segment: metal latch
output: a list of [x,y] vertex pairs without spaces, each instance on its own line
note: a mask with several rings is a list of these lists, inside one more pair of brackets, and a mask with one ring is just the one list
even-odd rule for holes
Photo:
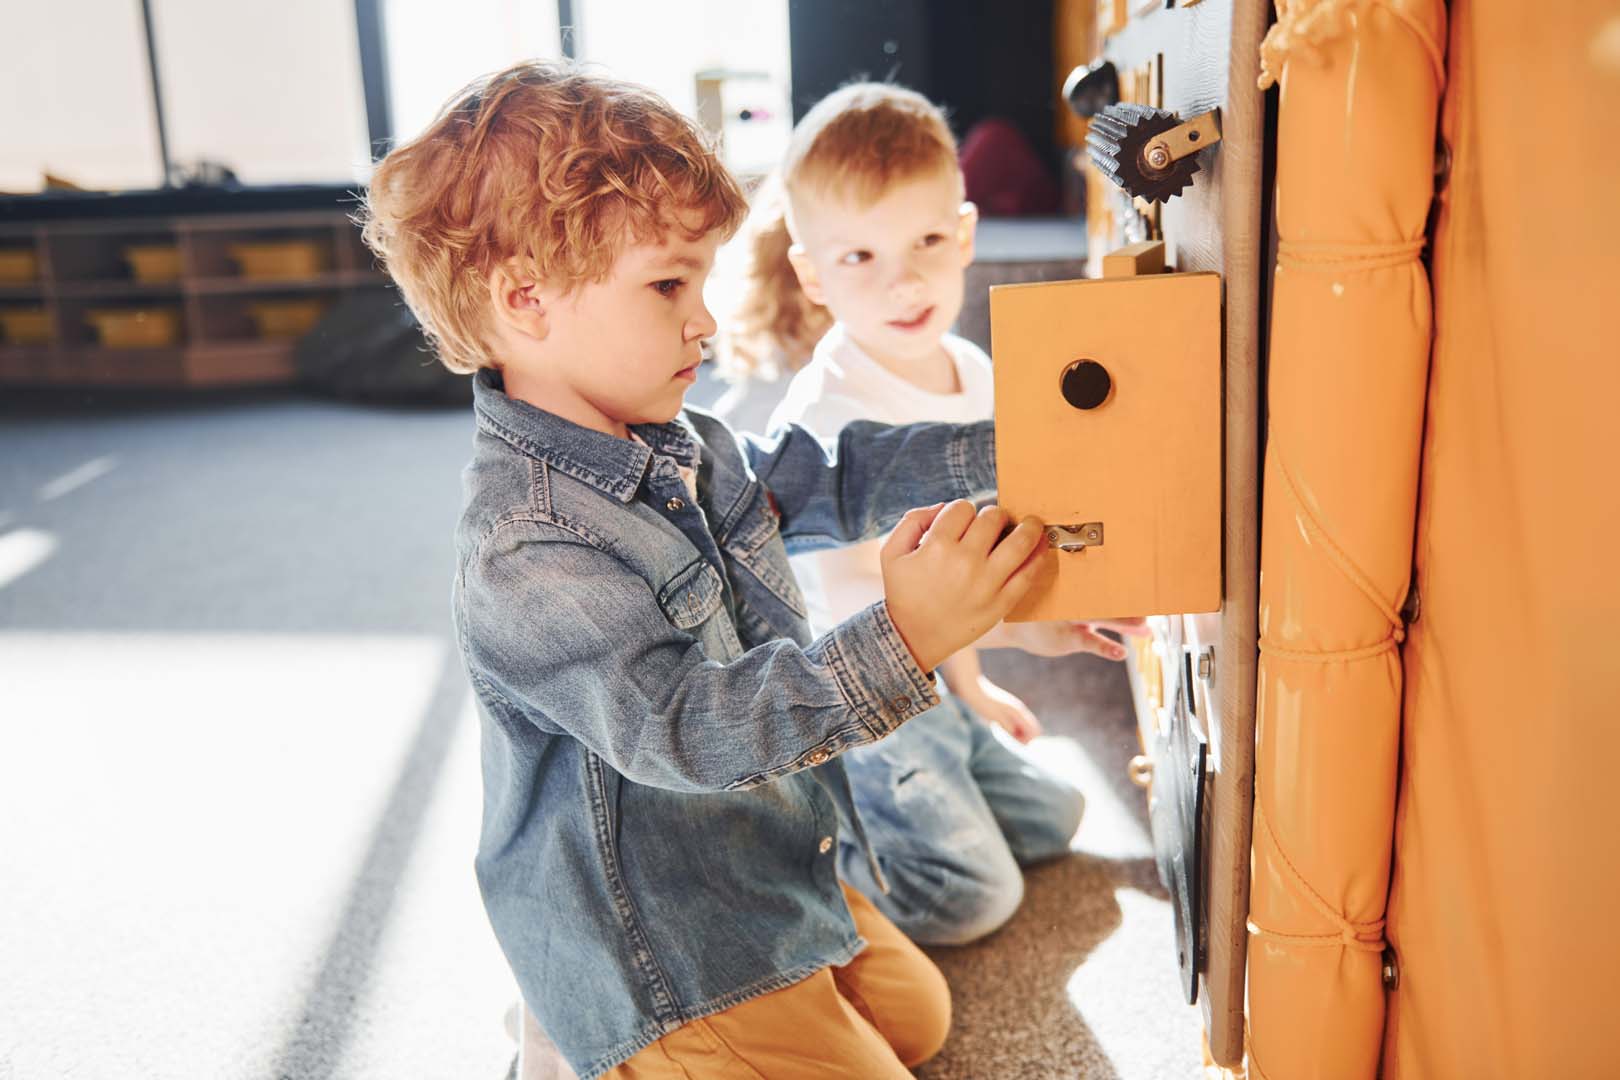
[[1081,524],[1047,524],[1046,535],[1049,546],[1063,552],[1080,552],[1089,547],[1104,546],[1104,527],[1102,522],[1090,522]]

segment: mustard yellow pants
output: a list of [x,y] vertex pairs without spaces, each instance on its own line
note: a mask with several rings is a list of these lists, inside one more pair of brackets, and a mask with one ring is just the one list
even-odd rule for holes
[[605,1074],[609,1080],[787,1080],[835,1078],[854,1080],[906,1080],[911,1067],[930,1059],[943,1045],[950,1023],[950,992],[937,967],[862,895],[846,886],[844,892],[858,931],[869,945],[846,966],[825,968],[805,980],[684,1025]]

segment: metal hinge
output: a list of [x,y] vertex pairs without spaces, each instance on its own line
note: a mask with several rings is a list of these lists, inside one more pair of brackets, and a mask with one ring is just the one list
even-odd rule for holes
[[1084,551],[1086,548],[1104,546],[1104,527],[1102,522],[1089,522],[1080,524],[1047,524],[1046,535],[1050,547],[1066,552]]

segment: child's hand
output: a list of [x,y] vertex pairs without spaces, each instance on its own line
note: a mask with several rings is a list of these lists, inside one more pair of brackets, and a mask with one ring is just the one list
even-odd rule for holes
[[988,506],[976,513],[972,503],[959,499],[942,508],[935,506],[908,511],[884,545],[880,555],[888,613],[920,667],[929,672],[953,653],[975,641],[1010,612],[1031,586],[1044,533],[1038,520],[1030,516],[1003,537],[1008,517],[998,506]]
[[1132,618],[1073,622],[1059,621],[1003,624],[996,644],[1012,646],[1036,655],[1057,656],[1086,652],[1114,661],[1122,661],[1126,655],[1123,646],[1099,633],[1103,629],[1113,630],[1127,637],[1143,637],[1149,634],[1144,618]]
[[1042,726],[1032,712],[1020,698],[981,675],[972,686],[955,692],[957,697],[982,719],[1000,727],[1021,744],[1027,743],[1042,733]]

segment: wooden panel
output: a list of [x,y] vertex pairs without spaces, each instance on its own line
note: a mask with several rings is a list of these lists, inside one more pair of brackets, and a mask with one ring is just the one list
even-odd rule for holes
[[1105,41],[1103,52],[1122,72],[1122,98],[1157,91],[1155,104],[1186,116],[1221,107],[1224,141],[1200,158],[1201,170],[1185,194],[1166,203],[1153,222],[1110,184],[1097,184],[1088,170],[1088,194],[1102,203],[1089,206],[1093,258],[1132,240],[1162,235],[1171,267],[1181,271],[1220,271],[1224,284],[1224,598],[1221,613],[1179,619],[1173,635],[1215,651],[1212,678],[1200,687],[1209,703],[1200,718],[1211,746],[1206,845],[1206,950],[1200,995],[1211,1055],[1221,1065],[1239,1065],[1244,1053],[1244,1017],[1257,647],[1259,468],[1262,412],[1260,394],[1264,294],[1270,265],[1263,207],[1267,97],[1257,90],[1258,47],[1270,14],[1267,0],[1202,0],[1131,19],[1124,31]]
[[[1220,605],[1220,278],[1209,273],[1003,286],[991,290],[1000,504],[1016,516],[1032,514],[1048,524],[1103,523],[1103,543],[1077,552],[1048,551],[1032,594],[1008,617],[1014,621],[1087,618],[1216,610]],[[1075,408],[1061,393],[1063,374],[1073,363],[1088,359],[1104,366],[1113,384],[1104,403],[1092,409]]]
[[185,382],[198,385],[227,385],[288,382],[295,380],[297,375],[293,343],[284,341],[266,341],[194,346],[186,350],[184,361]]
[[1134,243],[1103,255],[1103,278],[1114,278],[1161,273],[1165,268],[1165,249],[1162,241],[1153,240]]

